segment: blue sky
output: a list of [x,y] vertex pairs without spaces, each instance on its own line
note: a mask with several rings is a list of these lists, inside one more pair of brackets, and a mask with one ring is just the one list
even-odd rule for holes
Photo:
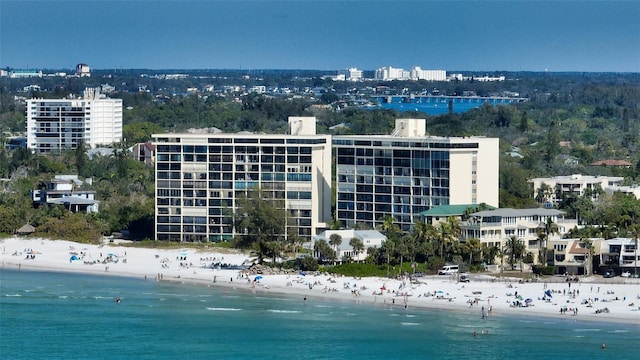
[[616,1],[576,0],[528,1],[524,0],[482,1],[450,1],[284,0],[277,1],[259,0],[112,1],[80,0],[19,1],[0,0],[0,67],[68,69],[83,61],[93,68],[206,69],[303,69],[336,70],[350,67],[371,70],[384,66],[411,68],[478,71],[595,71],[640,72],[640,0]]

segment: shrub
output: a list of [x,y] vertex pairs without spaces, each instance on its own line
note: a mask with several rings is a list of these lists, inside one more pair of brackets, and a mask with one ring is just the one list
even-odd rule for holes
[[534,265],[532,268],[533,273],[539,275],[553,275],[554,273],[554,266],[550,266]]

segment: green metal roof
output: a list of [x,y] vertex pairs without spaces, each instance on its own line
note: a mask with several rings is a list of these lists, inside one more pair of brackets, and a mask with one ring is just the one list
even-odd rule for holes
[[[426,211],[420,213],[421,216],[426,217],[438,217],[459,216],[463,215],[468,208],[472,208],[476,209],[480,207],[480,204],[463,204],[461,205],[443,205],[434,207]],[[492,210],[496,208],[485,204],[484,206],[488,209]]]

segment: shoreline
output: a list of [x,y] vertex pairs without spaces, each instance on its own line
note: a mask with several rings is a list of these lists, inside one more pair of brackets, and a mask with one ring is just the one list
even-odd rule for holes
[[[241,271],[206,266],[215,263],[235,265],[246,264],[248,256],[240,253],[230,254],[197,251],[192,249],[163,249],[131,248],[114,245],[103,246],[82,244],[59,240],[9,238],[0,240],[2,248],[0,263],[1,269],[116,276],[220,288],[235,291],[335,301],[355,302],[367,306],[381,306],[442,311],[457,311],[469,314],[477,313],[478,317],[499,316],[554,319],[621,324],[640,327],[640,282],[635,278],[628,284],[598,282],[598,277],[581,278],[577,283],[555,282],[509,282],[504,280],[484,281],[481,275],[471,274],[471,283],[458,283],[448,276],[429,276],[418,278],[420,282],[413,282],[408,279],[364,278],[333,276],[328,274],[244,275]],[[546,296],[546,290],[551,292],[551,299]],[[36,255],[31,260],[26,256]],[[77,255],[77,260],[70,259]]]

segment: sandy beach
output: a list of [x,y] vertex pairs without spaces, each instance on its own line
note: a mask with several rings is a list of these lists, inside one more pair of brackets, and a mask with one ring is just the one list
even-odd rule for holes
[[581,277],[576,281],[570,281],[560,276],[534,282],[521,282],[517,279],[504,277],[497,279],[492,275],[470,274],[470,282],[461,284],[456,276],[443,276],[431,275],[413,279],[357,278],[311,273],[292,273],[287,275],[245,274],[237,268],[250,263],[248,254],[207,252],[187,248],[169,250],[124,247],[116,243],[90,245],[58,240],[8,238],[0,241],[1,250],[0,265],[5,269],[16,269],[69,272],[145,278],[149,281],[189,282],[227,288],[231,291],[247,291],[265,293],[280,293],[298,296],[305,301],[322,298],[356,302],[364,305],[423,308],[476,313],[480,317],[507,315],[512,316],[533,316],[562,317],[568,320],[582,320],[640,324],[640,279],[604,279],[600,276]]

